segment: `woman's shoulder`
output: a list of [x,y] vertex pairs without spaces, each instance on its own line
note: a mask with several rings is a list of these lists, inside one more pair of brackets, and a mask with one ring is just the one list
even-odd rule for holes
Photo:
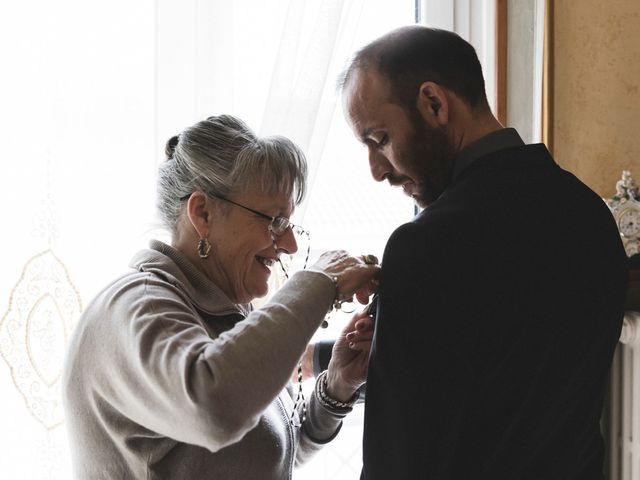
[[131,269],[111,281],[96,294],[85,309],[80,318],[79,323],[84,324],[85,328],[91,328],[91,324],[100,324],[99,331],[112,328],[118,329],[122,327],[123,323],[131,323],[154,312],[172,309],[194,313],[195,309],[191,305],[188,296],[176,285],[167,279],[152,272]]

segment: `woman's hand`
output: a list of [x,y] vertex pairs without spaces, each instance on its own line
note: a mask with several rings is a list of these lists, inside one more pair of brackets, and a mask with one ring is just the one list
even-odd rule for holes
[[353,256],[342,250],[335,250],[323,253],[318,260],[309,270],[321,271],[336,280],[337,299],[344,301],[352,301],[354,294],[360,303],[368,303],[369,296],[377,291],[377,282],[376,278],[380,268],[376,257],[372,255],[357,256]]
[[354,314],[339,336],[334,345],[327,373],[327,394],[336,400],[346,402],[353,396],[355,392],[366,380],[369,357],[374,328],[374,320],[365,309]]

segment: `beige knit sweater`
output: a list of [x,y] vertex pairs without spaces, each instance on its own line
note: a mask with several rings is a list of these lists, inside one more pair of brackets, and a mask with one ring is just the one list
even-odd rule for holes
[[290,478],[294,462],[302,462],[337,434],[344,414],[325,410],[312,395],[307,402],[307,418],[302,428],[289,425],[294,403],[289,379],[305,347],[329,307],[335,292],[331,279],[320,273],[308,271],[296,273],[266,306],[258,310],[234,304],[178,251],[155,240],[148,249],[134,256],[132,270],[103,289],[86,309],[72,337],[63,378],[63,397],[76,479],[206,479],[279,480]]

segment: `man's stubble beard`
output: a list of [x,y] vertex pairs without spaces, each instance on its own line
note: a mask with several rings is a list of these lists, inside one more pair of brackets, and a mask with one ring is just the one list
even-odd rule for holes
[[417,111],[412,116],[413,131],[406,156],[408,166],[413,176],[416,180],[419,193],[413,197],[422,209],[437,200],[451,182],[452,166],[452,160],[455,154],[448,137],[446,127],[433,128],[426,124]]

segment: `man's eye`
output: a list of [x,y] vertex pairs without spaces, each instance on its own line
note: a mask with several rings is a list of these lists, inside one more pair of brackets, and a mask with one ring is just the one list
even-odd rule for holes
[[384,135],[379,139],[371,137],[366,140],[365,143],[372,147],[379,148],[384,147],[388,142],[388,135]]
[[386,134],[384,135],[378,139],[379,138],[370,137],[365,139],[363,143],[366,147],[372,148],[379,149],[383,147],[388,143],[389,139],[387,135]]

